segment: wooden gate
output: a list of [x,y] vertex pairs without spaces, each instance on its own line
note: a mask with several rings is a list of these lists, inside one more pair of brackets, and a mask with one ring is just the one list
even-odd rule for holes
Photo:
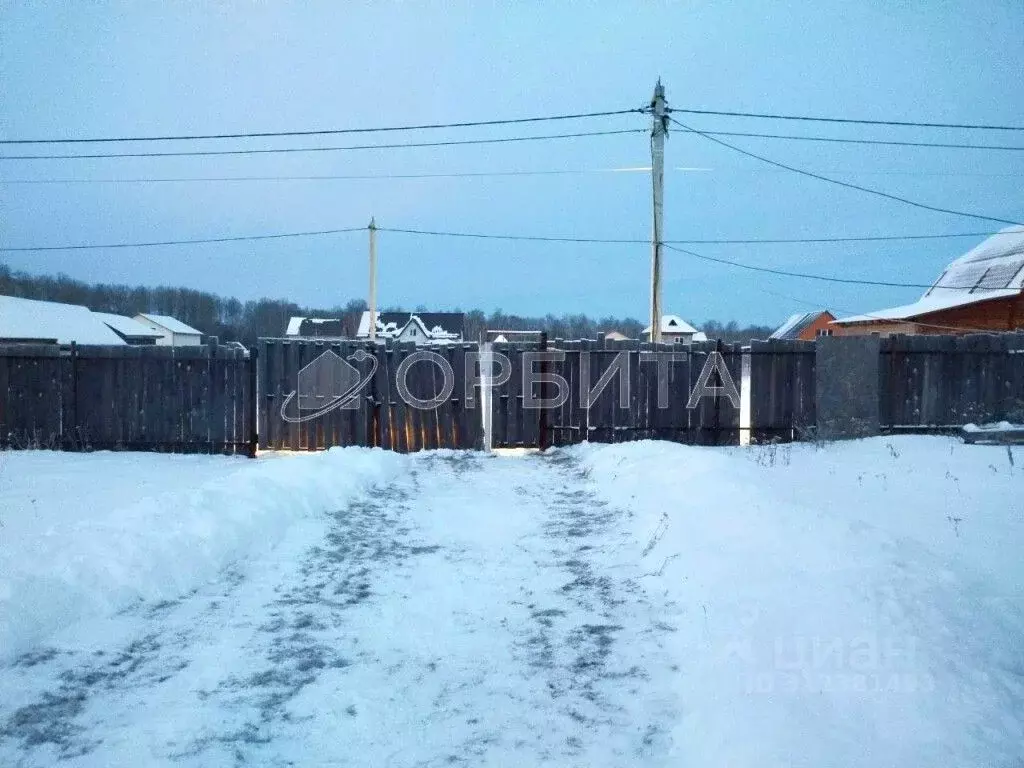
[[[691,444],[712,445],[738,444],[740,427],[739,389],[741,380],[741,347],[735,343],[701,342],[690,345],[595,340],[565,341],[561,339],[539,345],[493,344],[493,352],[507,356],[510,373],[508,380],[494,388],[492,398],[492,447],[546,447],[550,445],[567,445],[586,441],[607,443],[646,439],[659,439]],[[547,407],[539,406],[538,399],[558,399]],[[709,387],[716,391],[691,400],[693,393],[707,392]]]
[[744,387],[749,393],[750,410],[749,423],[751,441],[758,443],[807,439],[812,436],[816,421],[815,376],[815,342],[799,340],[768,340],[764,341],[752,341],[749,350],[749,373],[745,378]]
[[[403,453],[436,448],[481,449],[483,436],[478,398],[466,399],[467,355],[478,350],[475,344],[441,345],[418,348],[412,344],[387,344],[350,340],[260,338],[258,388],[261,449],[317,450],[338,446],[379,447]],[[450,394],[440,398],[449,383]]]

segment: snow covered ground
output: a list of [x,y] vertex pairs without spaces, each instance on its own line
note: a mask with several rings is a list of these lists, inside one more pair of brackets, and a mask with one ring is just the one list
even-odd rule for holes
[[401,466],[401,457],[376,451],[354,449],[300,457],[281,455],[256,462],[237,457],[184,456],[141,453],[66,454],[54,452],[0,452],[0,664],[29,649],[47,635],[79,618],[112,613],[134,602],[174,599],[218,574],[227,566],[259,557],[278,544],[290,526],[343,505],[368,484],[386,480]]
[[256,460],[120,454],[0,453],[0,765],[366,765],[1020,766],[1024,757],[1024,454],[945,438],[900,437],[835,444],[712,449],[649,442],[514,456],[435,452],[408,457],[358,449]]

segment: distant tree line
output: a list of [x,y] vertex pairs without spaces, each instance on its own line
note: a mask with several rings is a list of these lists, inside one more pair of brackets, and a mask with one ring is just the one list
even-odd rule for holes
[[[355,336],[360,314],[368,307],[364,300],[356,299],[330,307],[307,307],[287,300],[264,298],[246,301],[182,287],[151,287],[85,283],[62,274],[55,276],[35,275],[13,270],[0,263],[0,295],[84,305],[92,310],[131,316],[144,312],[171,315],[207,334],[217,336],[223,341],[236,340],[251,346],[258,337],[282,336],[291,316],[342,318],[347,336]],[[480,310],[466,310],[465,337],[474,340],[483,338],[489,330],[547,331],[552,338],[595,338],[598,334],[616,330],[631,338],[639,338],[646,324],[632,318],[601,317],[595,319],[583,314],[549,315],[542,317],[508,314],[499,309],[487,314]],[[766,338],[772,329],[766,326],[741,326],[735,322],[708,321],[697,326],[713,339],[719,338],[725,341],[747,341],[753,338]],[[403,311],[403,307],[382,307],[381,311]],[[419,306],[409,311],[427,311],[427,307]]]

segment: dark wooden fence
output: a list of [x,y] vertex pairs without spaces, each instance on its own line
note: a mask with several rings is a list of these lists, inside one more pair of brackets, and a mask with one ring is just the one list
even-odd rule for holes
[[743,379],[750,406],[749,426],[751,442],[789,441],[802,438],[816,424],[815,391],[815,343],[810,341],[770,340],[752,342],[749,349],[748,375]]
[[[483,430],[478,397],[467,403],[465,396],[467,355],[478,352],[477,344],[439,345],[421,349],[412,344],[385,345],[353,340],[299,340],[266,338],[258,340],[259,380],[260,448],[311,450],[350,445],[376,447],[402,452],[437,448],[476,449],[483,446]],[[401,371],[403,361],[419,350],[438,355],[449,365],[455,382],[450,395],[434,408],[412,407],[400,393],[397,373],[413,397],[426,402],[442,392],[445,375],[437,364],[422,360]],[[351,387],[343,377],[351,364],[358,372]],[[353,388],[352,397],[344,397]]]
[[139,346],[75,346],[0,344],[0,446],[7,448],[47,448],[67,450],[134,450],[191,453],[254,453],[255,419],[252,394],[254,382],[252,363],[244,349],[213,344],[187,347]]
[[[0,345],[0,448],[109,449],[255,454],[258,411],[260,447],[303,451],[358,444],[404,452],[435,448],[476,449],[483,446],[483,401],[479,388],[466,383],[478,375],[476,343],[428,347],[435,360],[409,363],[409,355],[425,351],[412,345],[374,345],[361,341],[263,339],[251,354],[240,348],[214,345],[183,347]],[[615,442],[648,438],[709,445],[739,443],[741,414],[724,395],[703,398],[691,409],[687,402],[711,353],[720,354],[732,379],[749,403],[749,428],[753,442],[799,439],[815,434],[815,343],[767,340],[747,347],[711,342],[688,345],[556,340],[539,344],[493,344],[493,351],[509,358],[510,378],[493,389],[488,406],[493,447],[566,445],[584,441]],[[1024,421],[1024,333],[968,336],[897,336],[881,339],[878,370],[879,426],[885,431],[935,431],[955,428],[967,422]],[[535,370],[532,397],[554,397],[558,389],[543,374],[557,374],[567,382],[566,401],[547,409],[524,408],[527,363]],[[452,392],[430,408],[413,407],[399,390],[399,378],[410,396],[425,401],[443,392],[445,376],[439,365],[449,367]],[[592,388],[613,365],[620,366],[588,408],[581,380]],[[354,394],[345,403],[344,360],[356,368]],[[557,359],[530,360],[526,353],[544,350]],[[659,407],[659,386],[668,400]]]
[[[738,444],[741,412],[723,395],[701,398],[693,409],[686,405],[710,354],[719,352],[737,389],[741,382],[741,346],[706,341],[691,345],[592,340],[566,341],[558,339],[541,345],[493,344],[494,352],[506,355],[512,364],[510,380],[494,389],[492,397],[492,446],[499,447],[566,445],[586,441],[607,443],[644,439],[660,439],[693,444]],[[522,372],[530,364],[541,379],[545,373],[559,375],[567,384],[567,398],[555,408],[524,408],[523,382],[533,383],[532,397],[555,398],[557,391],[555,384],[538,382]],[[613,365],[618,367],[601,392],[589,405],[581,381],[588,392]],[[526,352],[552,352],[557,359],[532,359]],[[664,389],[659,406],[659,380]],[[709,383],[721,384],[717,377]]]
[[1024,333],[1011,334],[984,334],[961,336],[922,335],[884,337],[880,342],[879,391],[880,395],[880,426],[888,430],[941,430],[971,422],[980,423],[1004,420],[1024,424]]
[[[527,342],[491,343],[491,350],[496,355],[503,355],[511,362],[510,375],[504,383],[493,382],[490,393],[491,421],[491,448],[537,447],[541,445],[541,423],[542,413],[538,410],[524,409],[523,386],[524,353],[541,351],[539,344]],[[534,395],[539,397],[542,389],[537,385]]]

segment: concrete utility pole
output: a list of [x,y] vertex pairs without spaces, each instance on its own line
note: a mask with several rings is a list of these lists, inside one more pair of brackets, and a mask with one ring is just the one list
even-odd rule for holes
[[369,339],[374,342],[376,338],[376,231],[375,218],[372,216],[369,225],[369,295],[368,299],[369,317]]
[[659,79],[655,87],[651,105],[653,120],[651,138],[653,203],[651,294],[650,306],[651,312],[651,342],[658,342],[662,341],[661,326],[662,307],[661,300],[661,267],[663,223],[664,157],[664,144],[667,133],[668,115],[666,110],[665,91]]

